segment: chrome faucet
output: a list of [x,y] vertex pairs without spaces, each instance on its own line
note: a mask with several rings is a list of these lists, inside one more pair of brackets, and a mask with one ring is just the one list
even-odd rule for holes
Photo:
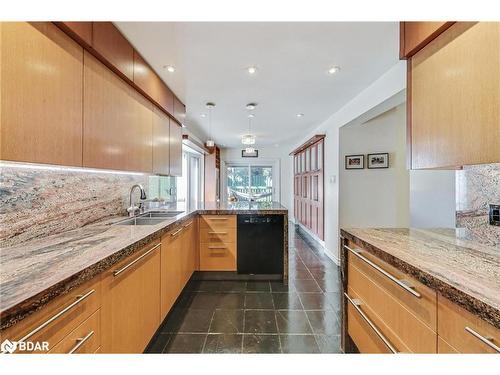
[[127,208],[127,212],[128,212],[130,217],[131,217],[135,216],[136,212],[141,210],[142,205],[143,204],[139,202],[139,206],[133,205],[132,202],[133,193],[136,187],[140,189],[140,197],[141,201],[146,199],[146,194],[144,189],[142,185],[138,184],[136,184],[131,187],[129,201],[129,207]]

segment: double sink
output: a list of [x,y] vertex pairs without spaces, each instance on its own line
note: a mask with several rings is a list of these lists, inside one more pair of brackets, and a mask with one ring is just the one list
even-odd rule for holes
[[177,216],[178,215],[183,213],[185,211],[150,211],[143,214],[138,215],[134,217],[125,219],[121,221],[115,223],[112,225],[155,225],[161,223],[161,222]]

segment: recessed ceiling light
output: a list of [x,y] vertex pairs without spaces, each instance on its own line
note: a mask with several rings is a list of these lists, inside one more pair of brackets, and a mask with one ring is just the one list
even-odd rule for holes
[[256,116],[254,114],[250,114],[249,113],[248,118],[253,118]]
[[257,67],[253,66],[251,66],[247,68],[247,72],[252,75],[256,73],[257,71]]
[[328,69],[328,74],[332,75],[340,71],[340,67],[338,66],[332,66],[332,67]]
[[298,113],[296,116],[300,118],[304,116],[304,114],[302,113]]
[[204,113],[200,115],[200,117],[205,118],[206,116],[206,114]]
[[257,104],[255,103],[249,103],[246,105],[246,109],[249,110],[254,110],[256,108]]
[[175,67],[174,67],[170,65],[165,65],[164,68],[165,69],[169,72],[171,73],[175,72]]

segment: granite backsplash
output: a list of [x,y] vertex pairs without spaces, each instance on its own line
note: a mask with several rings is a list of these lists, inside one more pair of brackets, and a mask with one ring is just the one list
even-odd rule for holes
[[69,168],[34,166],[28,164],[2,163],[0,167],[0,248],[10,247],[34,239],[75,229],[113,215],[126,214],[131,186],[137,183],[142,184],[148,193],[148,198],[159,197],[161,189],[169,191],[171,184],[168,177],[164,178],[142,174],[126,173]]
[[490,164],[470,166],[464,166],[462,170],[456,172],[456,226],[459,228],[465,228],[470,230],[478,240],[487,244],[500,247],[500,227],[489,225],[489,220],[488,216],[489,208],[489,204],[500,204],[500,163]]

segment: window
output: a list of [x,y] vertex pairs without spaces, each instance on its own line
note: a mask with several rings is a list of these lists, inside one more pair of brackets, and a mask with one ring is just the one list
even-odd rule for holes
[[178,201],[187,211],[199,208],[201,203],[203,202],[203,159],[202,154],[183,144],[182,173],[182,177],[178,178]]
[[253,201],[262,202],[266,201],[270,202],[273,201],[274,190],[273,187],[273,166],[263,166],[251,165],[241,166],[228,164],[226,171],[226,185],[227,189],[226,194],[228,200],[239,201]]

